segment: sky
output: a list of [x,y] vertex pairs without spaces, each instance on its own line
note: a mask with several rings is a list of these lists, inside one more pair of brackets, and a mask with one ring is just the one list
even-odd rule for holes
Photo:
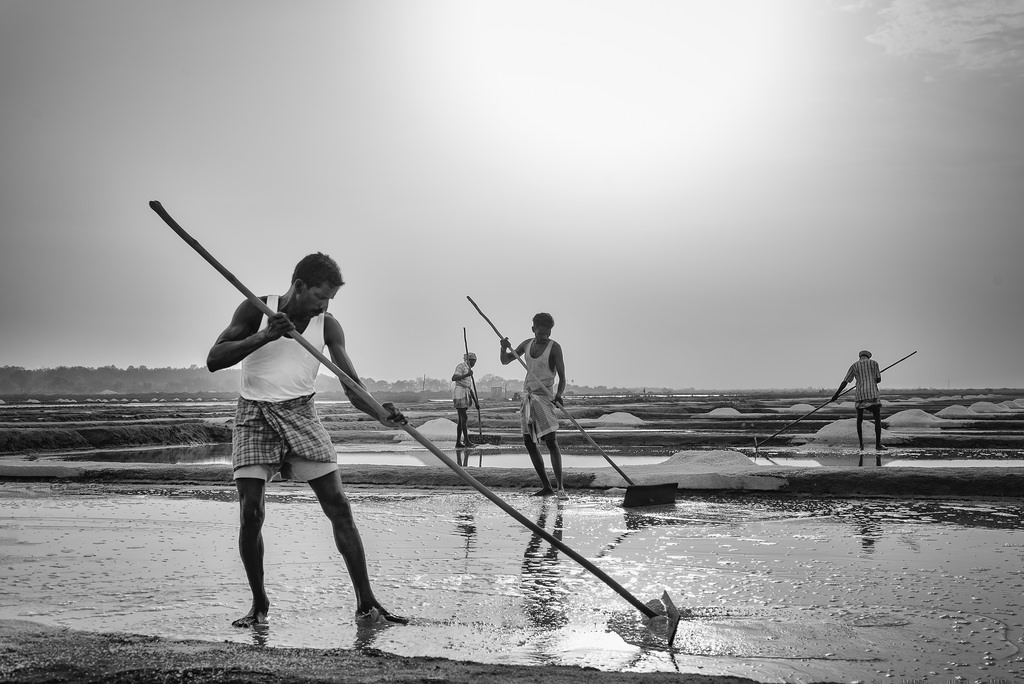
[[1024,386],[1024,0],[527,0],[505,1],[0,0],[0,366],[199,366],[243,297],[148,208],[155,199],[251,291],[284,294],[294,265],[305,253],[324,251],[339,261],[346,283],[332,303],[358,374],[378,381],[450,376],[468,344],[480,356],[476,373],[520,378],[521,366],[500,366],[498,337],[466,299],[472,297],[503,335],[516,343],[530,337],[532,315],[550,311],[572,385],[717,389],[835,387],[865,347],[882,366],[918,351],[883,377],[883,387],[971,388]]

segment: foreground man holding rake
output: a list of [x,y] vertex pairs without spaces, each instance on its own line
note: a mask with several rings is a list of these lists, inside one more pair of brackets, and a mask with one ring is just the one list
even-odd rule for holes
[[[239,305],[230,322],[208,353],[207,366],[211,372],[241,363],[241,384],[232,439],[233,476],[239,496],[240,510],[239,552],[253,596],[251,611],[232,623],[239,628],[266,624],[270,603],[264,584],[262,525],[265,517],[264,495],[267,482],[278,472],[291,479],[308,482],[332,526],[336,546],[343,556],[355,591],[357,620],[406,624],[409,620],[386,611],[375,597],[370,584],[363,546],[341,480],[330,436],[319,421],[313,401],[314,386],[321,362],[288,336],[294,330],[319,350],[327,347],[332,361],[358,382],[358,377],[345,350],[345,338],[340,324],[326,309],[344,282],[336,262],[324,253],[305,256],[295,267],[288,291],[283,296],[271,295],[260,299],[276,314],[268,317],[248,299]],[[376,418],[378,412],[343,384],[347,396],[354,407]],[[406,420],[392,405],[384,405],[390,414],[379,422],[388,427],[400,427]]]

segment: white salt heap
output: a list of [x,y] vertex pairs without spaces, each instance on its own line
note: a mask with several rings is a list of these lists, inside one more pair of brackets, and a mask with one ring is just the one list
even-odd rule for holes
[[806,403],[799,403],[792,406],[788,409],[789,412],[798,413],[806,413],[815,410],[816,407]]
[[992,402],[984,401],[980,401],[972,404],[969,409],[977,413],[1003,413],[1009,410]]
[[[456,441],[457,424],[449,419],[441,418],[437,418],[426,422],[416,428],[416,431],[425,437],[430,440],[443,441]],[[403,431],[394,436],[394,441],[402,441],[414,439],[407,433]]]
[[934,416],[920,409],[909,409],[897,413],[885,419],[886,423],[891,426],[910,427],[928,427],[945,422],[943,418]]
[[720,407],[714,409],[705,415],[712,416],[738,416],[742,414],[736,409],[729,407]]
[[645,421],[629,413],[623,412],[614,412],[609,414],[605,414],[596,419],[597,423],[616,425],[640,425],[645,423]]
[[715,451],[682,451],[674,453],[670,459],[662,464],[680,472],[698,473],[740,469],[741,470],[749,470],[752,464],[750,458],[738,452],[717,450]]
[[[817,444],[836,445],[858,445],[855,418],[849,418],[835,421],[822,427],[817,433],[809,437],[809,441]],[[865,446],[874,446],[874,422],[867,418],[862,424]],[[881,434],[883,444],[893,438],[892,434],[883,428]]]
[[947,419],[952,418],[977,418],[978,414],[963,405],[955,404],[942,409],[936,413],[937,416]]

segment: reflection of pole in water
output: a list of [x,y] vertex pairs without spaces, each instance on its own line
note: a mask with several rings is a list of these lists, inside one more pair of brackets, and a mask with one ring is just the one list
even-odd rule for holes
[[[470,452],[474,450],[466,449],[456,449],[456,461],[459,466],[465,467],[469,467]],[[482,467],[482,461],[483,451],[480,449],[475,449],[478,454],[478,467]]]
[[456,533],[464,538],[465,542],[465,554],[464,558],[468,560],[474,547],[476,546],[477,528],[473,511],[471,507],[469,509],[459,511],[455,513]]
[[876,541],[881,537],[882,532],[881,525],[873,521],[863,519],[858,521],[855,525],[862,549],[863,553],[868,554],[873,554]]
[[[568,623],[563,604],[559,566],[558,550],[535,533],[531,537],[524,553],[522,565],[522,579],[524,610],[532,625],[544,631],[553,631]],[[554,524],[550,534],[561,542],[563,529],[562,502],[557,500]],[[546,529],[549,500],[543,500],[537,521],[539,527]]]

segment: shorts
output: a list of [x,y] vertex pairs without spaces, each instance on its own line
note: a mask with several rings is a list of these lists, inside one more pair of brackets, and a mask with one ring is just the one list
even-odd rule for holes
[[274,475],[280,472],[281,478],[301,482],[307,482],[338,470],[338,464],[313,461],[289,454],[280,465],[261,464],[242,466],[234,470],[232,479],[249,478],[260,479],[267,482],[273,479]]
[[239,397],[232,438],[232,462],[235,478],[252,477],[269,481],[279,470],[284,477],[301,481],[307,481],[335,471],[337,467],[337,456],[329,435],[316,416],[312,395],[282,402],[258,402]]
[[881,404],[880,400],[878,397],[860,400],[855,401],[855,408],[860,409],[869,409],[875,406],[880,406]]

